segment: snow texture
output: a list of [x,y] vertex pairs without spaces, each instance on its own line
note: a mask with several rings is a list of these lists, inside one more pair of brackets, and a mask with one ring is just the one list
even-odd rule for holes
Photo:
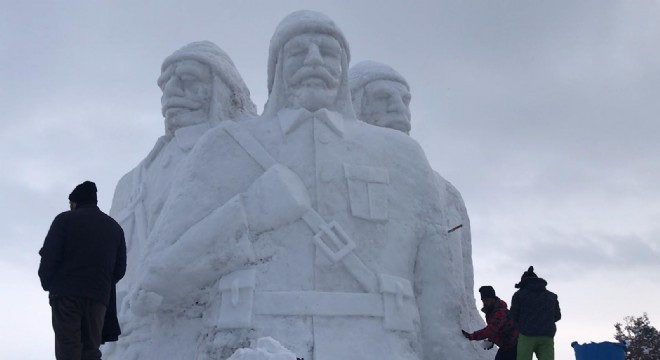
[[[366,60],[352,66],[349,71],[349,81],[354,109],[358,119],[375,126],[379,126],[401,131],[399,127],[393,125],[399,122],[410,123],[410,86],[403,76],[399,72],[387,65],[379,62]],[[452,274],[462,280],[461,296],[465,299],[461,310],[463,323],[469,324],[469,328],[475,330],[483,326],[483,321],[474,306],[474,276],[472,262],[470,222],[465,205],[459,191],[448,181],[443,178],[439,173],[435,172],[437,187],[440,194],[441,205],[446,221],[445,225],[449,230],[450,258],[455,259],[462,259],[462,261],[451,260],[455,265]],[[368,99],[385,96],[384,108],[380,113],[373,108],[379,105],[370,103]],[[382,84],[388,92],[381,89],[367,86],[375,82]],[[396,84],[402,85],[405,90],[397,92]],[[386,117],[392,118],[396,121],[382,121]],[[377,95],[368,93],[374,90],[378,91]]]
[[[234,67],[226,54],[208,42],[184,47],[164,61],[160,83],[167,131],[147,158],[118,182],[111,213],[126,231],[130,266],[125,279],[118,284],[118,311],[123,333],[118,342],[103,347],[105,359],[325,359],[447,359],[458,360],[491,359],[495,355],[462,338],[461,328],[475,330],[483,325],[474,304],[469,219],[458,190],[432,170],[419,144],[403,132],[368,124],[356,118],[349,88],[349,45],[340,29],[325,14],[302,10],[287,16],[277,28],[271,42],[268,63],[269,98],[262,115],[256,118],[248,100],[237,103],[229,82],[241,77],[215,74]],[[225,107],[239,106],[228,113]]]
[[285,348],[277,341],[269,337],[257,339],[257,344],[255,349],[239,349],[227,360],[296,360],[296,355]]

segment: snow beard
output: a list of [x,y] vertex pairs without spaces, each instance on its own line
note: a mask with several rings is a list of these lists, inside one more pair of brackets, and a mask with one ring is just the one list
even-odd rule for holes
[[330,108],[335,102],[338,94],[339,80],[325,68],[319,67],[314,68],[308,67],[303,67],[294,74],[287,82],[287,107],[292,108],[304,108],[310,111],[315,111],[324,108]]
[[173,114],[168,113],[165,119],[166,132],[173,134],[177,129],[189,126],[200,124],[208,121],[208,110],[206,107],[194,111],[184,110],[180,112],[172,113]]

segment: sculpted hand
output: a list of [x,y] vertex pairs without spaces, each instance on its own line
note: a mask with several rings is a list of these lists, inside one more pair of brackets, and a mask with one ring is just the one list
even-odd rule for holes
[[128,302],[130,310],[136,315],[142,317],[150,314],[156,311],[160,305],[163,299],[163,297],[151,291],[139,289],[132,292],[129,296]]

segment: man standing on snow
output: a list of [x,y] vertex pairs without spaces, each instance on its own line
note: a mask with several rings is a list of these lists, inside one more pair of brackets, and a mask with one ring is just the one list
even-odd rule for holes
[[511,314],[520,332],[517,350],[517,360],[531,360],[534,353],[538,360],[554,360],[554,337],[557,329],[555,323],[562,318],[557,295],[546,289],[547,282],[535,274],[533,266],[530,266],[528,270],[522,274],[521,281],[514,286],[519,289],[513,296],[511,306]]
[[[482,311],[486,314],[487,327],[472,333],[462,330],[463,335],[470,340],[482,340],[487,339],[499,347],[495,360],[516,360],[516,352],[518,332],[507,308],[507,304],[502,300],[496,296],[495,291],[491,286],[482,286],[479,290],[483,304]],[[493,348],[491,345],[488,349]]]
[[69,196],[71,210],[59,214],[53,221],[40,251],[41,261],[38,272],[43,289],[49,292],[49,300],[52,310],[52,320],[55,337],[55,347],[56,359],[61,360],[81,359],[86,360],[101,359],[101,353],[99,349],[106,310],[108,306],[112,288],[124,275],[126,267],[126,246],[122,229],[116,221],[101,211],[97,206],[97,188],[93,182],[86,181],[76,187]]

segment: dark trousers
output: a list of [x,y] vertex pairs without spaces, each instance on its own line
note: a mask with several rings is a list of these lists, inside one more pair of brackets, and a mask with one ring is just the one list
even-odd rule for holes
[[52,313],[52,320],[55,337],[55,354],[57,360],[101,360],[100,344],[106,306],[101,303],[85,298],[50,295],[50,302]]
[[496,360],[516,360],[517,356],[517,347],[515,344],[514,346],[508,349],[504,350],[500,348],[497,353],[495,359]]

